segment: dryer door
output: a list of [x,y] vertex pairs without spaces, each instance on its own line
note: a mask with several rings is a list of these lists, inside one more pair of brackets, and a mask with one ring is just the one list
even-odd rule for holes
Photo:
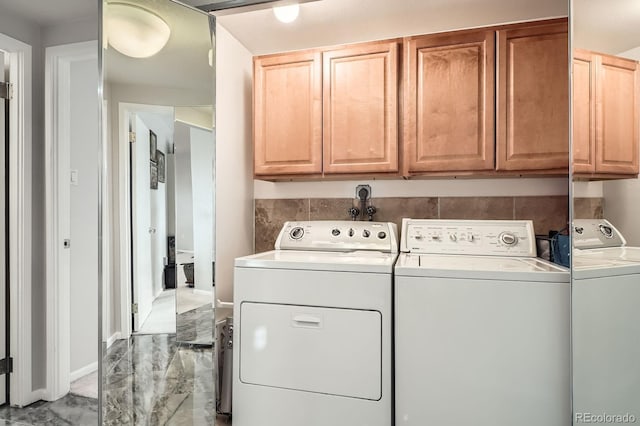
[[373,400],[381,399],[382,341],[382,314],[376,311],[244,302],[240,306],[240,379],[243,383]]

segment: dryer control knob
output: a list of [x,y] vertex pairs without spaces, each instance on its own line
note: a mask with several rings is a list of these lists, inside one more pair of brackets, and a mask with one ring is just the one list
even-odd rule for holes
[[504,244],[508,246],[515,246],[518,242],[518,238],[515,234],[508,232],[504,232],[499,235],[499,237],[500,241]]
[[365,231],[364,229],[362,235],[364,238],[368,238],[370,235],[370,231],[365,229]]
[[383,231],[379,231],[377,235],[379,239],[385,239],[387,234]]
[[340,231],[338,228],[334,228],[331,232],[332,232],[332,235],[337,237],[338,236],[339,236],[341,232]]
[[294,227],[290,232],[290,237],[295,240],[297,240],[303,237],[304,233],[304,229],[301,227]]

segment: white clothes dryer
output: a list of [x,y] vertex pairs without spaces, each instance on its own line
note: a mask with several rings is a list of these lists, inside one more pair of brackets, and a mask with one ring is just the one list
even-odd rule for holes
[[389,426],[392,422],[392,317],[393,267],[397,257],[398,243],[396,225],[391,223],[334,221],[286,222],[276,241],[275,250],[236,259],[234,273],[234,349],[233,426]]
[[574,245],[572,306],[574,419],[585,424],[588,416],[606,416],[601,423],[616,424],[628,424],[640,421],[640,247],[628,247],[624,238],[612,224],[605,220],[573,220]]
[[536,257],[535,238],[532,221],[413,220],[403,219],[401,251],[395,270],[395,425],[436,426],[567,426],[571,424],[569,388],[570,382],[570,298],[569,273],[567,269]]

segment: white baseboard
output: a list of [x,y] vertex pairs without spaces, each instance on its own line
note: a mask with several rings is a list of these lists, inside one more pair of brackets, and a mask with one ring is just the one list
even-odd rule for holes
[[98,361],[96,361],[86,366],[74,371],[70,373],[70,382],[72,382],[91,373],[92,373],[97,370],[98,370]]
[[121,334],[120,332],[116,332],[107,339],[106,343],[106,347],[108,348],[117,340],[122,339]]
[[25,403],[20,407],[23,407],[31,404],[38,401],[43,400],[48,400],[47,398],[48,394],[47,390],[43,388],[35,390],[34,390],[27,396],[28,400],[23,402]]

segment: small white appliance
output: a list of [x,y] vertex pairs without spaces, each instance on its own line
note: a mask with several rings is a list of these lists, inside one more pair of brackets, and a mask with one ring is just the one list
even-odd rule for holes
[[570,390],[570,290],[568,269],[536,257],[534,229],[531,221],[420,220],[403,219],[400,255],[395,268],[395,425],[436,426],[567,426],[571,424]]
[[276,241],[275,250],[236,259],[234,273],[234,299],[233,426],[389,426],[392,422],[392,316],[393,266],[397,258],[398,242],[396,224],[390,223],[335,221],[286,222]]
[[620,232],[607,220],[573,220],[574,252],[573,267],[572,317],[573,341],[573,380],[574,414],[576,422],[590,415],[607,415],[606,423],[615,424],[634,423],[640,420],[640,247],[629,247]]

